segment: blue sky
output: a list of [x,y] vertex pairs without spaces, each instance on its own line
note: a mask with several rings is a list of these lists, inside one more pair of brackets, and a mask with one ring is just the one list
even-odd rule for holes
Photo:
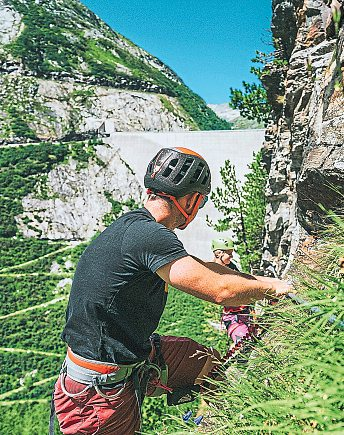
[[222,103],[228,101],[230,87],[240,87],[242,80],[251,81],[256,80],[249,72],[251,64],[250,59],[254,57],[256,49],[267,52],[272,51],[270,43],[271,0],[252,0],[244,2],[236,0],[100,0],[82,0],[82,2],[114,29],[161,60],[174,70],[193,91],[197,93],[209,103]]

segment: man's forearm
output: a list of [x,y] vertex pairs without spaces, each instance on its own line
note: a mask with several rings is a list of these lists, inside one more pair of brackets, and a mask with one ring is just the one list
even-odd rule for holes
[[275,291],[272,283],[266,281],[258,280],[254,277],[250,275],[246,276],[242,275],[227,274],[221,277],[221,289],[217,301],[220,305],[227,306],[237,306],[250,304],[267,296],[270,297],[275,295]]
[[222,300],[221,305],[228,306],[236,306],[249,304],[257,300],[262,299],[267,296],[275,296],[274,285],[273,285],[276,279],[267,278],[262,276],[258,277],[248,274],[233,270],[229,268],[213,262],[203,263],[206,267],[221,275],[225,275],[224,283],[222,283]]

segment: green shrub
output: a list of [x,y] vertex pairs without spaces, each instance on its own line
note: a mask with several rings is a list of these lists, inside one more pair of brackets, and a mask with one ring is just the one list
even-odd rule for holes
[[49,400],[45,403],[25,403],[16,405],[16,404],[9,406],[4,406],[0,407],[0,432],[4,434],[19,435],[42,435],[47,433],[49,422],[49,416],[50,412],[49,407]]
[[1,285],[6,288],[6,292],[1,292],[0,297],[0,316],[4,315],[36,305],[44,303],[48,301],[66,294],[66,290],[62,288],[57,289],[57,284],[63,278],[56,276],[52,277],[43,275],[39,276],[16,276],[13,274],[15,276],[7,277],[0,276]]
[[[41,257],[45,255],[53,252],[65,246],[65,242],[50,242],[47,240],[38,240],[34,238],[0,238],[0,274],[3,267],[18,265]],[[41,264],[39,267],[35,267],[34,271],[41,270]]]

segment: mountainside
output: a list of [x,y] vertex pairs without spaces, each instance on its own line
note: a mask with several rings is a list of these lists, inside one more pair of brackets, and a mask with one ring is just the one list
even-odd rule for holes
[[250,120],[241,116],[239,110],[230,108],[228,103],[224,103],[220,104],[207,104],[217,115],[219,117],[231,123],[232,125],[232,129],[264,129],[264,124],[260,123],[255,120]]
[[268,65],[262,78],[272,107],[274,121],[266,131],[265,152],[267,166],[270,170],[267,193],[268,199],[265,232],[264,260],[266,264],[273,264],[282,272],[296,253],[300,241],[309,234],[316,232],[324,221],[324,214],[320,204],[330,211],[343,207],[344,189],[344,83],[343,79],[344,63],[344,10],[342,1],[274,0],[272,28],[274,38],[279,48],[279,59],[284,61]]
[[11,141],[22,138],[48,140],[73,137],[98,130],[109,132],[116,131],[144,131],[198,129],[228,129],[231,125],[220,119],[208,108],[203,100],[187,88],[176,74],[159,60],[113,30],[77,0],[0,0],[0,114],[0,139]]

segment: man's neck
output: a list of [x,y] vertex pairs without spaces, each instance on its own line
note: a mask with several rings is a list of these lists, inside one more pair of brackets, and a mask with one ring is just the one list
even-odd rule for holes
[[173,230],[179,225],[176,221],[176,217],[174,211],[171,210],[169,206],[165,201],[161,200],[147,200],[144,206],[151,214],[157,222],[172,230]]

